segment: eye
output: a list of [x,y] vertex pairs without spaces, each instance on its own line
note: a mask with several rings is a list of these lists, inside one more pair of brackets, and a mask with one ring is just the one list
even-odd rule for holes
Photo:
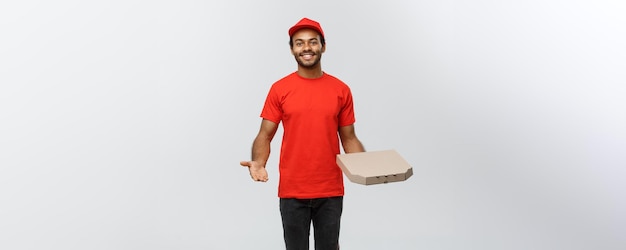
[[311,45],[316,45],[319,43],[316,41],[311,41]]
[[297,42],[294,44],[298,47],[300,47],[304,44],[301,42]]

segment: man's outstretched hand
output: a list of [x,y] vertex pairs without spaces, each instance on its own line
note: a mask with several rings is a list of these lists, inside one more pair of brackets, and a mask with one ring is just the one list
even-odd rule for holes
[[250,168],[249,169],[250,174],[251,178],[255,181],[266,182],[268,181],[268,175],[266,170],[264,166],[258,162],[254,161],[241,161],[240,164],[241,166]]

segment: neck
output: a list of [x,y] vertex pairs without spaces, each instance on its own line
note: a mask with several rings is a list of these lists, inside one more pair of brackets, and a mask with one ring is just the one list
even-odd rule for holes
[[298,75],[304,78],[318,78],[322,76],[323,74],[320,63],[317,64],[317,65],[312,68],[303,67],[299,65],[298,66],[298,72],[297,70]]

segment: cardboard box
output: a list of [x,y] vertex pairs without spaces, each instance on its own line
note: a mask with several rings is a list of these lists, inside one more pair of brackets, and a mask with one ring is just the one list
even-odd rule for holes
[[351,182],[367,185],[403,181],[409,178],[413,173],[412,168],[404,158],[394,150],[385,150],[383,151],[377,151],[343,154],[337,155],[337,163]]

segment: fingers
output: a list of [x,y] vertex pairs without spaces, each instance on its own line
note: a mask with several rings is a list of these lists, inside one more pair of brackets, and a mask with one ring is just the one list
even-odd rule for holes
[[266,171],[264,168],[260,169],[258,169],[250,168],[250,174],[252,178],[254,181],[263,182],[267,182],[268,178],[268,176]]
[[254,181],[261,182],[266,182],[268,181],[268,177],[265,175],[253,173],[250,173],[251,177]]
[[251,178],[255,181],[260,182],[267,182],[268,180],[268,176],[266,171],[263,167],[259,167],[258,164],[256,165],[251,161],[240,161],[240,165],[244,167],[248,167],[249,169]]
[[252,172],[250,173],[253,180],[259,182],[267,182],[268,180],[268,178],[267,173],[263,172],[263,173],[256,172]]
[[257,182],[267,182],[268,180],[268,178],[267,177],[263,178],[262,177],[258,178],[253,177],[252,179]]

